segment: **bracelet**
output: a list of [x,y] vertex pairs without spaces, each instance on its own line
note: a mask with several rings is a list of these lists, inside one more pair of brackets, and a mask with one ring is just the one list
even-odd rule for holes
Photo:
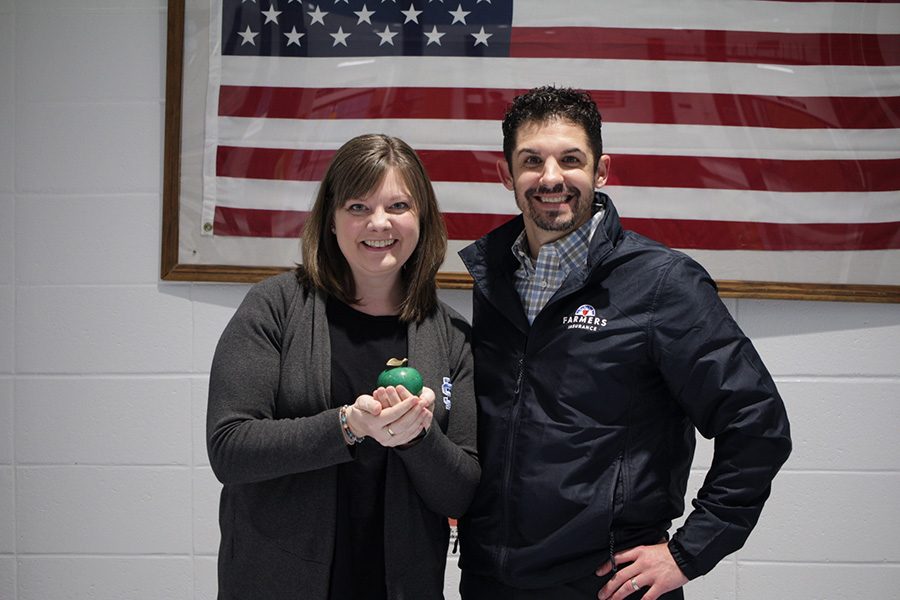
[[340,423],[343,431],[350,445],[361,443],[365,438],[365,436],[356,436],[352,431],[347,420],[347,416],[346,412],[348,408],[348,405],[344,405],[340,408],[339,415]]

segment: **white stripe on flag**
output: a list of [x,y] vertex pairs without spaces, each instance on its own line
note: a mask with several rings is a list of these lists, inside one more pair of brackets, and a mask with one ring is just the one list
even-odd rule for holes
[[[897,129],[842,130],[749,128],[694,125],[662,125],[607,122],[603,125],[604,153],[617,153],[661,155],[713,156],[784,159],[863,159],[900,158],[900,146]],[[388,119],[301,120],[224,117],[219,119],[219,144],[229,146],[299,149],[335,149],[352,137],[367,133],[387,132],[403,139],[416,149],[463,149],[500,151],[502,138],[500,121]]]
[[223,59],[222,85],[293,87],[299,85],[306,87],[453,87],[523,89],[551,83],[583,89],[748,94],[784,96],[856,96],[871,97],[900,95],[900,67],[798,66],[735,63],[704,63],[680,61],[566,59],[564,70],[559,59],[440,57],[317,58],[313,59],[240,57],[226,55]]
[[[672,188],[609,186],[603,189],[611,195],[622,217],[785,223],[856,223],[900,221],[900,206],[895,192],[867,193],[788,193]],[[278,181],[217,177],[218,191],[222,207],[302,211],[308,211],[318,189],[318,182]],[[443,212],[454,212],[515,215],[519,213],[511,194],[498,183],[468,183],[434,182],[434,188]]]

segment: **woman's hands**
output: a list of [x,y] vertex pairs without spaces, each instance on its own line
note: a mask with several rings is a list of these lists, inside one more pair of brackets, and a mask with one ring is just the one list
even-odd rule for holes
[[424,431],[428,430],[432,421],[435,394],[430,388],[424,387],[419,396],[414,396],[403,386],[378,387],[371,395],[360,395],[353,405],[349,406],[346,412],[347,422],[352,432],[359,437],[363,436],[370,437],[385,447],[395,447],[410,443]]

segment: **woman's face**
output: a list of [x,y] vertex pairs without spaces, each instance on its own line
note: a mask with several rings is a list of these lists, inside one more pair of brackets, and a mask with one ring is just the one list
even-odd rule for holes
[[395,283],[399,283],[400,270],[416,248],[420,234],[419,221],[415,202],[395,169],[391,168],[387,172],[378,188],[370,192],[366,197],[349,199],[335,209],[334,229],[338,244],[351,269],[358,289],[362,289],[366,282],[376,280],[383,285],[385,278],[393,278]]

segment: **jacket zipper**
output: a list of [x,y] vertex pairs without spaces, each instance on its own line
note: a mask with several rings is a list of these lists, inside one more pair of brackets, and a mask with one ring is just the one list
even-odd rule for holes
[[[618,468],[617,466],[613,487],[612,500],[608,511],[610,516],[609,527],[609,537],[608,541],[609,551],[609,558],[611,566],[611,572],[614,576],[619,569],[614,556],[616,551],[615,542],[615,535],[613,529],[613,522],[615,518],[615,513],[616,493],[620,480],[624,477],[623,472],[624,468],[624,457],[625,453],[623,449],[617,457]],[[622,482],[623,488],[623,504],[624,502],[624,482]]]
[[615,555],[615,536],[611,526],[610,525],[609,538],[609,558],[611,566],[611,572],[614,576],[618,570],[618,566],[615,560],[614,553]]
[[520,394],[524,371],[524,356],[518,360],[515,392],[510,414],[510,422],[507,434],[506,454],[504,463],[502,495],[503,519],[502,517],[503,527],[498,564],[501,574],[506,570],[509,544],[509,496],[511,465],[514,453],[515,432],[520,404]]

